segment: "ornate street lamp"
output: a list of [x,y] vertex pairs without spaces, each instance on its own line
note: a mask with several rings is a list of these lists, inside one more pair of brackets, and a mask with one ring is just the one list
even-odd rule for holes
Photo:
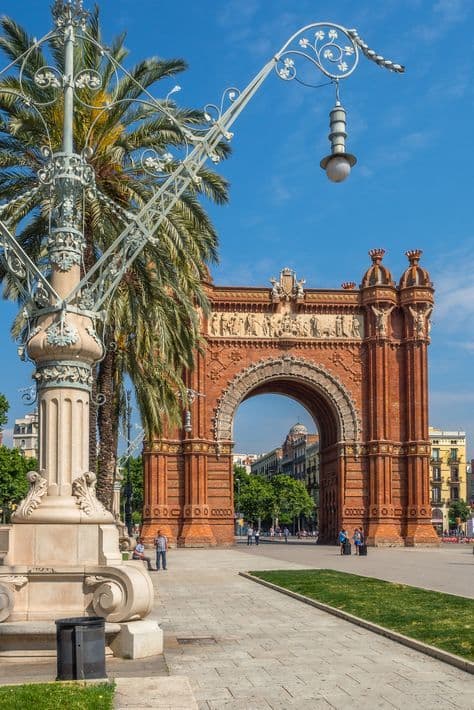
[[[12,99],[35,111],[42,118],[49,143],[42,148],[43,164],[37,175],[37,185],[27,194],[21,194],[0,207],[0,218],[13,203],[37,195],[51,205],[46,258],[38,265],[29,258],[11,232],[6,217],[0,220],[0,254],[24,301],[27,326],[21,353],[35,362],[40,434],[39,472],[29,472],[30,492],[15,512],[10,549],[0,573],[0,591],[6,601],[0,619],[39,619],[50,613],[51,601],[34,591],[47,574],[51,599],[67,597],[69,616],[91,611],[115,622],[147,615],[154,595],[149,578],[141,566],[124,564],[119,553],[118,534],[113,517],[98,501],[95,494],[95,473],[88,471],[88,425],[93,367],[104,354],[103,312],[127,270],[148,243],[156,243],[161,225],[182,195],[201,181],[199,171],[207,161],[220,162],[217,150],[221,140],[232,140],[231,126],[273,70],[284,81],[299,80],[299,64],[307,64],[336,86],[336,105],[330,113],[331,153],[321,163],[331,181],[345,180],[356,160],[345,148],[346,129],[345,112],[339,100],[339,82],[354,73],[360,53],[395,73],[404,69],[370,50],[354,31],[328,23],[313,23],[299,30],[272,57],[244,89],[226,88],[219,104],[207,104],[200,129],[180,123],[168,101],[157,100],[131,76],[87,31],[87,14],[80,0],[56,0],[52,9],[55,27],[0,73],[3,78],[13,69],[19,78],[19,90],[11,90]],[[135,163],[156,180],[156,190],[142,209],[124,208],[99,191],[91,163],[93,131],[98,121],[120,101],[152,108],[175,124],[185,140],[186,150],[183,158],[137,147]],[[108,205],[125,228],[86,274],[82,268],[85,243],[83,225],[84,205],[92,197]],[[101,72],[75,65],[75,50],[78,40],[95,48],[117,74],[136,82],[136,99],[104,95]],[[63,75],[53,67],[39,66],[34,73],[35,96],[28,94],[23,78],[25,67],[34,65],[37,49],[52,42],[63,45],[65,62]],[[75,104],[94,110],[96,117],[81,146],[73,134]],[[61,151],[54,151],[46,120],[52,106],[63,112]],[[190,414],[184,423],[187,432],[191,427]]]

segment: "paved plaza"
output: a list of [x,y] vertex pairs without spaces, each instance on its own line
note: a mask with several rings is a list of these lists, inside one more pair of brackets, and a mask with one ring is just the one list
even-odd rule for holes
[[[169,571],[152,574],[157,596],[152,616],[159,620],[165,634],[165,657],[139,661],[107,660],[108,677],[135,677],[140,688],[139,678],[162,676],[184,676],[188,678],[199,708],[203,710],[248,710],[298,708],[302,710],[318,708],[402,708],[406,710],[413,708],[472,708],[474,704],[474,678],[467,673],[239,576],[238,571],[264,569],[321,567],[339,569],[417,585],[472,597],[474,562],[471,546],[455,546],[438,550],[406,549],[370,549],[367,558],[340,557],[336,547],[261,544],[258,548],[239,545],[232,549],[179,549],[169,551]],[[0,682],[27,680],[52,680],[56,670],[50,662],[22,666],[4,662],[0,667]],[[142,693],[139,707],[165,707],[147,703]]]

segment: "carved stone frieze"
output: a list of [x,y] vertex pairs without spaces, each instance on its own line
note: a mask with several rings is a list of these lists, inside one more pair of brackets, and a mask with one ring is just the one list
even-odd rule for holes
[[315,314],[305,313],[289,313],[279,314],[275,313],[231,312],[224,312],[214,311],[209,319],[208,334],[212,337],[274,338],[323,339],[354,339],[359,340],[364,337],[364,325],[363,314],[341,314],[319,313]]
[[91,367],[83,363],[79,364],[74,362],[65,361],[58,363],[47,363],[43,366],[39,367],[33,376],[36,380],[39,388],[59,386],[60,387],[69,386],[76,387],[80,387],[84,389],[90,389],[92,385],[93,379]]
[[48,482],[42,471],[38,472],[34,471],[27,472],[27,478],[30,484],[29,490],[26,496],[21,502],[11,517],[15,521],[28,518],[32,514],[34,510],[38,508],[47,490]]

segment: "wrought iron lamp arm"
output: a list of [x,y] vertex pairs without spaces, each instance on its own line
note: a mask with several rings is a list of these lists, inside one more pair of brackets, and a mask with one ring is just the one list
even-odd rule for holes
[[26,304],[37,299],[41,300],[43,305],[50,301],[60,304],[61,298],[44,274],[41,272],[11,233],[6,224],[0,220],[0,257],[3,261],[9,273],[14,280]]
[[[81,293],[87,293],[88,303],[94,303],[93,310],[100,311],[116,289],[125,273],[144,248],[148,242],[152,243],[160,226],[191,184],[199,184],[199,171],[209,158],[214,162],[220,162],[216,150],[221,139],[231,140],[230,128],[274,68],[283,80],[293,79],[296,75],[294,57],[304,57],[325,75],[336,81],[350,75],[358,64],[358,47],[370,59],[393,72],[403,72],[403,67],[381,57],[360,40],[356,31],[337,25],[325,23],[313,23],[298,30],[264,66],[242,92],[232,89],[225,90],[220,108],[211,104],[215,118],[205,115],[213,124],[202,137],[194,131],[183,129],[183,135],[194,147],[175,170],[166,178],[161,186],[83,278],[66,298],[66,303],[71,304],[80,298]],[[343,34],[348,43],[345,47],[338,44],[339,33]],[[309,40],[303,34],[314,31],[314,39]],[[223,105],[226,98],[231,102],[224,112]],[[292,44],[300,37],[298,48],[292,49]]]

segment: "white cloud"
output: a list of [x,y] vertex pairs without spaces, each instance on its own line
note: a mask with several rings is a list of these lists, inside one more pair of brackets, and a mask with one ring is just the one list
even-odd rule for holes
[[432,10],[432,17],[423,24],[418,26],[414,29],[414,33],[417,38],[428,43],[434,42],[444,35],[449,28],[458,24],[466,19],[472,8],[472,4],[471,0],[438,0],[434,4]]
[[[470,328],[474,328],[474,285],[472,281],[472,273],[474,273],[474,249],[472,248],[460,249],[449,253],[445,253],[440,256],[430,272],[436,288],[434,321],[450,332],[458,331],[465,337]],[[466,241],[472,243],[472,238]]]

